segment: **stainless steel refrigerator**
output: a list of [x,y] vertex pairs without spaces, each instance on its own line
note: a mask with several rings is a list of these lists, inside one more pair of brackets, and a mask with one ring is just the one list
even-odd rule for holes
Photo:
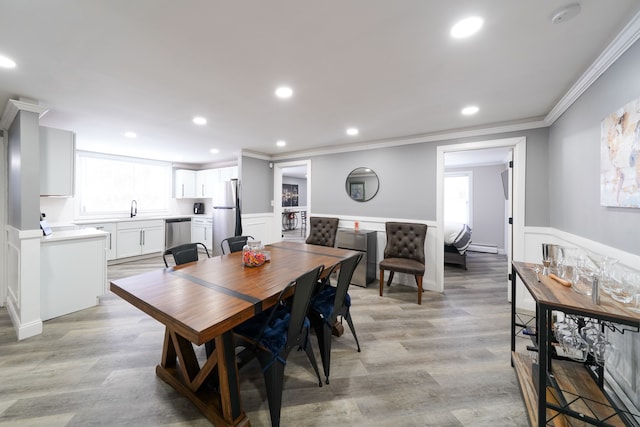
[[212,238],[212,242],[213,256],[222,255],[221,244],[222,240],[228,237],[242,235],[242,229],[240,207],[240,186],[237,178],[232,180],[218,183],[214,191],[213,199]]

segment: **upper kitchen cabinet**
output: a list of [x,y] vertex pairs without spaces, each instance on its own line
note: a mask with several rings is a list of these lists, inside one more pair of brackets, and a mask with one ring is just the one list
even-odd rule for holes
[[192,170],[179,169],[175,171],[175,198],[193,198],[197,197],[196,190],[196,176],[197,172]]
[[237,170],[238,172],[238,167],[236,166],[230,166],[232,167],[227,167],[219,169],[220,173],[219,181],[223,182],[228,181],[232,179],[237,179],[238,175]]
[[65,196],[69,197],[73,196],[74,192],[75,150],[75,132],[51,128],[40,126],[40,196]]
[[196,197],[203,198],[209,198],[213,197],[214,188],[219,179],[219,169],[209,169],[205,170],[200,170],[196,172]]

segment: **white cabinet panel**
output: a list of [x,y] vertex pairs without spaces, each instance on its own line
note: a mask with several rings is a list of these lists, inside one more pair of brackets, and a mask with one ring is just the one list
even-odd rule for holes
[[92,224],[84,224],[82,228],[95,228],[109,233],[107,239],[106,244],[106,248],[107,260],[111,260],[116,259],[117,253],[116,249],[117,247],[117,227],[116,223],[96,223]]
[[39,130],[40,134],[40,195],[45,196],[73,196],[74,190],[75,150],[75,133],[68,131],[40,126]]
[[191,224],[191,241],[194,243],[202,243],[208,248],[206,249],[212,250],[212,218],[193,218]]
[[141,229],[127,229],[125,230],[118,230],[117,235],[117,257],[122,258],[134,256],[141,254],[142,233]]
[[99,296],[106,293],[107,273],[107,265],[105,253],[105,235],[98,237],[82,239],[58,240],[42,243],[40,247],[41,260],[40,267],[40,313],[42,320],[46,320],[97,305]]
[[179,169],[175,171],[175,198],[195,198],[197,194],[196,193],[196,171],[190,170]]
[[164,220],[139,220],[137,221],[130,221],[122,222],[117,224],[117,258],[123,258],[157,252],[162,252],[164,248]]
[[142,229],[142,238],[141,253],[144,254],[156,252],[162,252],[164,249],[165,240],[164,231],[164,227],[151,227]]
[[196,197],[209,198],[213,197],[213,193],[215,186],[218,181],[219,177],[219,169],[208,169],[206,170],[201,170],[196,172]]

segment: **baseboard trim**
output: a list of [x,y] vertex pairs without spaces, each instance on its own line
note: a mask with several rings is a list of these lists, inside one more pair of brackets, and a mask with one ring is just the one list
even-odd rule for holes
[[497,246],[493,245],[473,244],[471,244],[468,248],[469,251],[498,254],[498,250]]

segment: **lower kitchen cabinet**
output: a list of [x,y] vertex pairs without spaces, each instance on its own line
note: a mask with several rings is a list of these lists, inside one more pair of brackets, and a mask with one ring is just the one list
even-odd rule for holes
[[117,258],[122,258],[164,251],[165,233],[164,220],[136,220],[132,221],[121,222],[117,224]]
[[107,237],[106,248],[107,260],[111,260],[116,259],[117,255],[116,249],[117,239],[117,223],[94,223],[92,224],[85,224],[81,227],[86,228],[95,228],[102,231],[109,233]]
[[40,316],[43,321],[97,305],[99,296],[107,293],[107,265],[105,251],[107,236],[103,233],[92,230],[70,230],[68,231],[56,231],[51,235],[42,238],[40,248]]
[[212,218],[192,218],[191,225],[191,241],[194,243],[203,243],[211,252],[212,248]]

